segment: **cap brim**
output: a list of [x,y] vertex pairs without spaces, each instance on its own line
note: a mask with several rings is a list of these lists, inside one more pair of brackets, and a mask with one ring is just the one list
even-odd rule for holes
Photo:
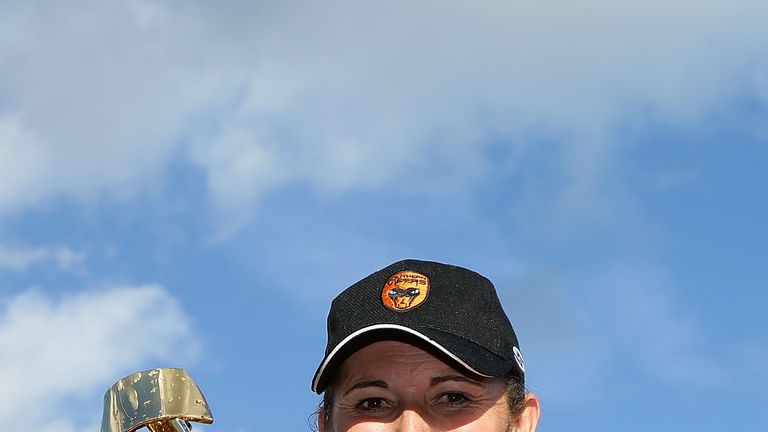
[[476,376],[487,378],[505,376],[514,369],[514,364],[507,360],[470,341],[452,334],[431,328],[413,327],[408,327],[392,324],[376,324],[359,330],[351,334],[341,341],[324,359],[317,370],[312,382],[312,390],[319,394],[325,390],[330,373],[344,360],[355,351],[373,342],[390,339],[386,335],[397,335],[405,339],[423,343],[456,367]]

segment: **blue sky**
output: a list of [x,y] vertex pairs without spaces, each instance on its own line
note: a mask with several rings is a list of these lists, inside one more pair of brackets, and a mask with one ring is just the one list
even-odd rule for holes
[[103,392],[121,376],[150,367],[185,367],[200,384],[217,422],[201,431],[303,431],[318,399],[308,387],[325,345],[325,317],[330,300],[350,283],[398,259],[412,257],[461,264],[491,277],[520,336],[529,371],[528,384],[543,400],[541,431],[584,429],[599,431],[758,430],[768,428],[766,305],[768,144],[768,5],[759,1],[618,3],[614,2],[427,2],[201,2],[89,0],[76,9],[58,2],[0,1],[0,389],[0,424],[13,431],[69,432],[98,429]]

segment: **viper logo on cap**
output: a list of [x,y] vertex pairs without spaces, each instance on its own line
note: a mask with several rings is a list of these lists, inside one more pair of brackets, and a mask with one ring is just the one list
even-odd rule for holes
[[390,277],[383,288],[381,296],[382,302],[387,308],[400,312],[411,310],[424,302],[428,296],[429,290],[429,280],[425,275],[411,271],[401,271]]

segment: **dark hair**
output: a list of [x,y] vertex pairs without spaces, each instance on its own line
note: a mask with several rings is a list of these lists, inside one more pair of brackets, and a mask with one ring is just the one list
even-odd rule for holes
[[[521,413],[525,405],[525,397],[527,392],[523,381],[518,375],[511,375],[507,377],[506,386],[507,406],[511,418],[516,419]],[[333,412],[334,390],[333,385],[329,385],[323,393],[321,401],[316,410],[310,418],[310,425],[313,431],[319,431],[319,423],[321,420],[325,422],[326,431],[330,426],[330,421]]]

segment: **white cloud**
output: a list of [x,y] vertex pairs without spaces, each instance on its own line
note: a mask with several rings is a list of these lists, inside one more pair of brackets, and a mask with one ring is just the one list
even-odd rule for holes
[[105,192],[117,195],[128,194],[155,182],[180,137],[182,125],[206,102],[215,102],[220,93],[217,81],[224,77],[206,67],[209,61],[219,67],[226,68],[212,50],[201,47],[206,35],[196,33],[193,25],[177,22],[185,16],[171,17],[164,6],[151,7],[152,3],[91,1],[74,10],[55,2],[32,4],[26,2],[4,3],[0,15],[0,92],[5,103],[0,109],[0,170],[3,174],[0,190],[0,211],[7,212],[35,205],[43,199],[61,195],[80,199],[93,197]]
[[17,271],[24,271],[32,266],[44,264],[51,262],[61,271],[71,271],[81,266],[84,262],[86,255],[84,251],[77,251],[65,246],[21,247],[9,247],[0,243],[0,270],[7,269]]
[[[0,422],[6,430],[22,431],[27,430],[74,431],[94,428],[99,419],[103,393],[109,385],[126,374],[143,367],[150,361],[172,361],[174,365],[193,359],[196,347],[189,337],[189,325],[174,299],[159,286],[147,285],[132,287],[119,287],[97,292],[87,292],[55,300],[36,290],[30,290],[9,298],[2,299],[0,313],[0,380],[3,390],[0,394]],[[74,401],[88,405],[88,411],[95,414],[84,419],[68,411]]]
[[543,4],[530,2],[443,2],[438,6],[409,2],[260,2],[256,4],[125,0],[108,2],[92,1],[75,10],[56,2],[16,2],[4,5],[0,20],[0,91],[7,102],[0,112],[0,170],[14,181],[0,183],[0,213],[26,208],[49,196],[89,197],[103,193],[127,193],[156,183],[165,163],[190,141],[189,158],[205,170],[214,205],[237,221],[248,215],[265,192],[293,182],[305,183],[322,192],[372,187],[436,164],[442,181],[465,182],[490,163],[478,148],[488,136],[501,137],[513,146],[525,146],[525,137],[541,135],[563,141],[564,184],[559,189],[564,208],[601,207],[600,197],[617,125],[628,118],[648,118],[693,124],[739,91],[764,86],[767,29],[762,23],[768,4],[757,0],[626,4],[601,0]]

